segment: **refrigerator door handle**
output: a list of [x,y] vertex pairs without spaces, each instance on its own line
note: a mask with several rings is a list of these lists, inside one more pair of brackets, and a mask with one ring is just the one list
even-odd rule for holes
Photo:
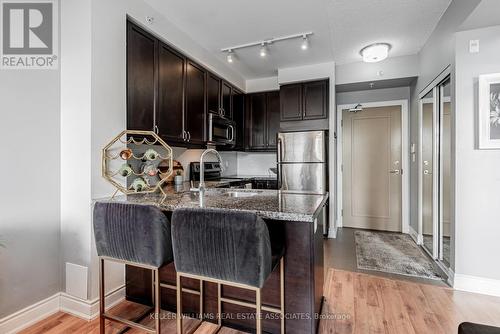
[[281,165],[282,160],[282,156],[281,152],[282,146],[281,138],[278,137],[277,140],[277,161],[278,165],[277,168],[278,176],[277,174],[278,184],[278,190],[281,190],[282,184],[282,163]]

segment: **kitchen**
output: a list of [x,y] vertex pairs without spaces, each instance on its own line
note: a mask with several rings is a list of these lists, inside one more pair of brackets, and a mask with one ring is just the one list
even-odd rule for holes
[[[294,314],[310,314],[311,322],[292,319],[283,324],[285,332],[315,331],[318,325],[316,314],[321,314],[322,297],[321,288],[324,280],[322,242],[323,234],[328,235],[328,155],[329,79],[290,83],[277,90],[246,94],[151,33],[130,20],[127,23],[127,129],[135,131],[152,131],[173,149],[175,185],[167,185],[165,199],[158,205],[170,215],[177,208],[198,207],[253,212],[271,224],[286,221],[285,227],[280,227],[287,243],[298,245],[288,249],[285,257],[284,284],[286,313]],[[135,282],[133,287],[127,287],[127,299],[145,303],[152,298],[144,293],[148,280],[144,281],[144,272],[127,265],[125,280]],[[169,272],[160,273],[160,281],[171,287],[177,283],[168,279],[175,276],[175,270],[170,266]],[[127,202],[154,203],[159,201],[148,197],[128,195]],[[235,327],[254,329],[252,322],[226,321]],[[279,331],[279,326],[264,322],[263,330],[267,332]],[[175,311],[175,303],[164,301],[163,309]],[[223,303],[224,315],[232,316],[230,304]],[[258,172],[252,175],[241,173],[242,167]],[[248,155],[251,165],[246,167],[241,155]],[[209,291],[210,287],[200,287],[197,291]],[[288,285],[287,281],[296,282],[296,286]],[[147,184],[158,182],[149,178]],[[197,314],[192,304],[191,314]],[[244,293],[238,300],[246,300]],[[112,156],[111,151],[102,155]],[[307,235],[311,236],[296,243]],[[218,298],[225,298],[224,293]]]

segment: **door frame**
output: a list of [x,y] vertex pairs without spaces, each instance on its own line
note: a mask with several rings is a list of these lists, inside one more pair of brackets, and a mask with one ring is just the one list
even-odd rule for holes
[[[402,215],[401,220],[401,227],[402,233],[409,234],[410,210],[410,167],[409,163],[410,159],[409,135],[409,102],[406,100],[397,100],[361,103],[364,108],[388,107],[393,106],[401,106],[402,152],[402,192],[401,211]],[[337,208],[338,206],[335,228],[343,226],[342,212],[343,208],[343,172],[342,168],[343,164],[343,139],[342,114],[344,110],[355,107],[357,103],[349,104],[337,105],[337,158]]]

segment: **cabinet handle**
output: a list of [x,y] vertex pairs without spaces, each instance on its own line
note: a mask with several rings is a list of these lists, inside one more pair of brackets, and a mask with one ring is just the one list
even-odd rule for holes
[[183,130],[182,133],[182,137],[183,141],[186,141],[186,131]]
[[157,125],[155,125],[153,131],[157,134],[159,134],[159,129]]
[[191,139],[191,135],[189,131],[187,133],[187,141],[189,142]]

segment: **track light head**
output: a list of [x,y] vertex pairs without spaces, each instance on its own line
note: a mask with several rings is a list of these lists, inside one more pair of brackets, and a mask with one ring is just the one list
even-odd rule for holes
[[303,50],[307,50],[309,47],[309,43],[307,35],[303,35],[302,39],[301,48]]
[[260,53],[259,52],[260,56],[261,57],[263,58],[267,56],[268,52],[267,48],[265,43],[264,42],[261,44]]
[[229,63],[233,63],[234,59],[234,52],[230,49],[229,51],[228,49],[227,58],[227,62]]

